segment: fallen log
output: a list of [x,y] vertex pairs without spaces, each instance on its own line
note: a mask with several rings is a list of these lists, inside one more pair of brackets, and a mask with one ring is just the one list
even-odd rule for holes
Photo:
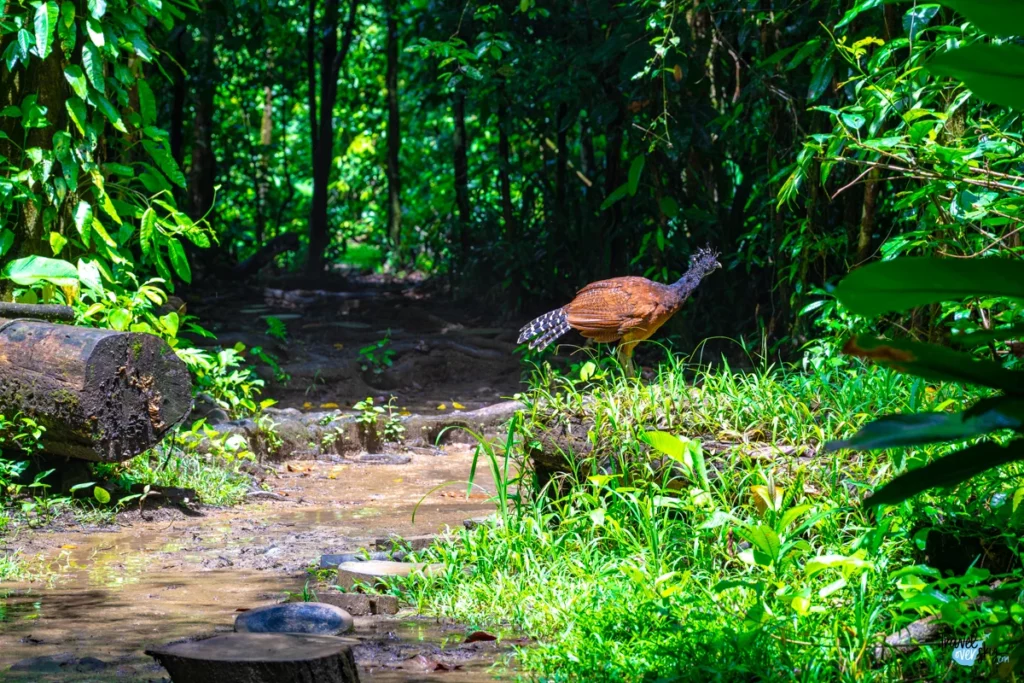
[[191,410],[191,381],[187,368],[164,341],[155,336],[54,324],[31,320],[0,318],[0,412],[9,416],[20,413],[35,420],[46,428],[41,440],[45,453],[94,461],[115,462],[126,460],[156,445],[172,427],[184,420]]

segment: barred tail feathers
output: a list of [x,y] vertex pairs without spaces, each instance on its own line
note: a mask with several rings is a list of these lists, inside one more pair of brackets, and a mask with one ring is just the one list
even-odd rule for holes
[[556,309],[535,319],[522,328],[517,343],[523,343],[530,339],[529,349],[544,348],[571,329],[564,309]]

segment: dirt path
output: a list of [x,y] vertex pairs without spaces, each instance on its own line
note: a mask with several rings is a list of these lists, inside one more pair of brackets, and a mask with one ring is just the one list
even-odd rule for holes
[[[466,479],[473,454],[466,446],[453,445],[437,456],[416,454],[404,465],[336,465],[313,462],[282,464],[273,488],[291,499],[206,511],[197,517],[139,520],[116,531],[97,533],[75,530],[27,534],[12,541],[28,555],[48,559],[60,574],[52,587],[29,584],[4,586],[6,608],[0,612],[0,671],[5,680],[159,680],[166,674],[142,653],[147,646],[230,630],[237,610],[280,602],[286,592],[300,592],[307,578],[305,568],[322,554],[355,550],[389,534],[413,535],[433,533],[494,511],[482,492],[466,500],[464,486],[447,489],[460,495],[431,495],[410,521],[414,505],[423,494],[441,482]],[[399,617],[384,619],[373,617],[357,619],[356,636],[368,645],[356,651],[364,681],[432,680],[427,670],[440,643],[463,636],[462,628],[446,629],[429,620]],[[487,670],[501,648],[477,643],[458,670],[445,672],[445,681],[493,681]],[[482,471],[476,482],[493,493],[493,483]]]
[[[268,482],[289,500],[252,503],[226,510],[205,509],[194,517],[166,509],[145,515],[123,515],[121,528],[26,531],[6,543],[54,569],[52,584],[0,585],[0,680],[164,681],[166,673],[142,652],[148,646],[230,630],[238,610],[274,603],[304,588],[307,568],[323,554],[357,550],[388,534],[415,535],[432,533],[494,511],[485,494],[464,498],[465,487],[451,486],[449,495],[432,494],[411,522],[413,507],[425,492],[443,482],[467,479],[472,453],[467,445],[451,444],[432,456],[433,449],[409,449],[410,463],[395,465],[300,461],[272,463],[278,474]],[[218,335],[217,345],[259,346],[273,353],[290,379],[280,383],[268,365],[258,369],[268,383],[263,396],[276,399],[280,408],[345,410],[370,395],[381,405],[394,395],[399,409],[425,415],[491,406],[520,390],[521,366],[513,352],[516,329],[496,324],[497,316],[482,305],[454,305],[431,297],[418,287],[370,279],[320,283],[270,282],[257,286],[231,286],[188,299],[188,311]],[[493,681],[489,668],[507,647],[484,642],[439,652],[440,644],[460,643],[465,629],[403,615],[357,618],[356,635],[365,644],[356,650],[364,682],[433,680],[444,668],[444,681]],[[284,341],[268,334],[267,316],[277,317],[288,327]],[[481,467],[476,482],[492,492],[493,484]]]

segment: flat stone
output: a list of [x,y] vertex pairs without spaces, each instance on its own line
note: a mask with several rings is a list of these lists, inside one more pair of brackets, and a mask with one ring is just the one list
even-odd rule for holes
[[351,562],[360,562],[388,560],[401,561],[404,559],[405,553],[401,552],[373,552],[365,554],[361,552],[349,552],[351,553],[331,554],[326,554],[321,556],[320,565],[320,569],[335,569],[341,564]]
[[315,635],[337,635],[351,631],[354,623],[351,615],[343,609],[331,604],[319,602],[295,602],[256,608],[240,614],[235,621],[235,631],[242,633],[291,633]]
[[354,616],[393,615],[399,611],[399,602],[397,597],[389,595],[374,595],[358,593],[344,593],[323,584],[315,589],[318,599],[322,602],[339,607]]
[[348,562],[339,564],[337,570],[337,584],[347,591],[351,590],[358,584],[363,584],[375,587],[382,585],[382,579],[394,577],[405,577],[417,570],[422,571],[425,576],[438,575],[444,571],[442,564],[411,563],[388,561],[366,561],[362,562]]

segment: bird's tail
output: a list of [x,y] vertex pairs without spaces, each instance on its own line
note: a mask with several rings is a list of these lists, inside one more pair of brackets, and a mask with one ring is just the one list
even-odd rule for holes
[[523,343],[530,339],[529,349],[543,349],[571,329],[564,309],[560,308],[545,314],[535,319],[522,328],[517,343]]

